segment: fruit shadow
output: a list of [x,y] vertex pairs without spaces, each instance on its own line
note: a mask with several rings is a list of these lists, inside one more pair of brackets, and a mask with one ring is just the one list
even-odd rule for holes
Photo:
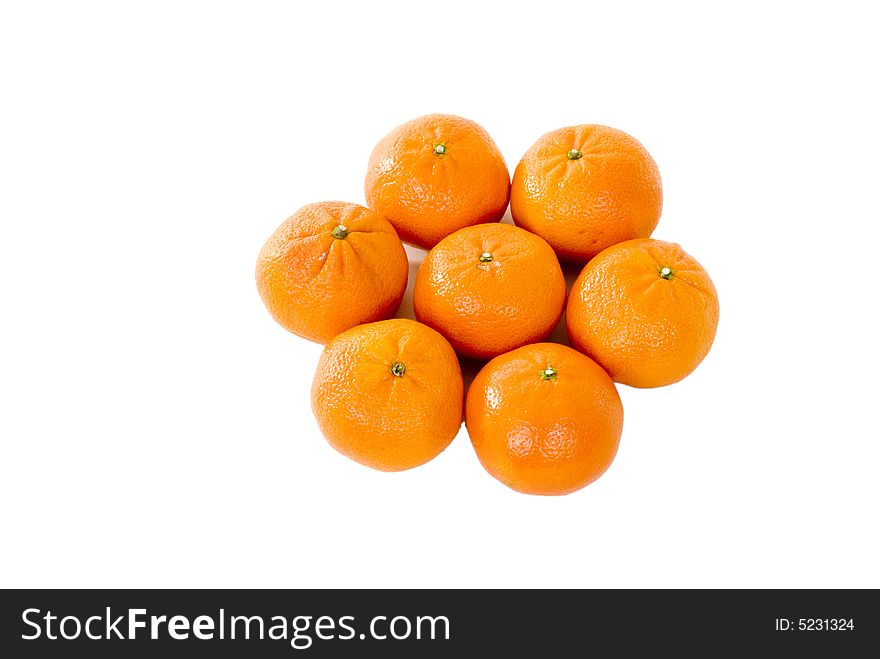
[[[565,280],[566,288],[566,301],[573,285],[583,268],[582,264],[560,263]],[[564,345],[570,347],[570,345],[566,329],[565,316],[565,309],[558,323],[548,338],[547,341]]]
[[419,268],[426,254],[425,250],[419,248],[404,244],[404,248],[409,262],[409,266],[407,286],[402,300],[395,317],[415,320],[413,304],[413,292],[416,276]]

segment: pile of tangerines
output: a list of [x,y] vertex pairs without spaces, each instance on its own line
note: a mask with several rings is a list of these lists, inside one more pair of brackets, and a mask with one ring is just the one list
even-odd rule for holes
[[[333,447],[352,459],[379,470],[394,471],[416,467],[434,458],[454,439],[464,421],[479,460],[491,475],[515,490],[535,494],[567,494],[599,478],[614,459],[622,431],[623,409],[614,382],[645,388],[670,385],[691,373],[707,354],[715,336],[719,311],[717,294],[706,271],[678,245],[651,239],[663,207],[661,181],[655,161],[638,141],[622,131],[599,125],[581,125],[548,132],[525,153],[511,180],[504,159],[488,133],[473,121],[449,115],[428,115],[401,125],[379,142],[371,156],[365,182],[366,206],[328,201],[304,206],[279,227],[260,252],[256,275],[261,298],[276,321],[295,334],[326,345],[312,383],[312,407],[320,429]],[[428,250],[415,278],[413,300],[416,320],[394,319],[407,286],[409,262],[401,241]],[[465,394],[459,356],[485,362]],[[565,311],[569,346],[545,342]],[[584,267],[568,294],[560,261]],[[515,226],[499,223],[509,204]]]

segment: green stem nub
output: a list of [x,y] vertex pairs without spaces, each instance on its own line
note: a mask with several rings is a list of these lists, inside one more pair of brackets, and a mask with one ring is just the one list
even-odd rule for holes
[[433,145],[433,153],[438,156],[442,156],[446,154],[447,149],[445,144],[442,143],[438,143]]
[[332,236],[337,239],[344,239],[348,234],[348,230],[346,226],[340,224],[332,230]]
[[581,158],[583,154],[582,153],[582,152],[576,149],[573,149],[569,151],[567,155],[568,159],[573,160],[577,160]]
[[394,362],[391,367],[390,370],[393,375],[397,377],[402,377],[406,370],[406,366],[400,362]]
[[548,367],[541,371],[540,376],[542,381],[555,381],[557,378],[557,372],[555,368],[549,365]]
[[480,262],[485,263],[491,262],[493,260],[493,256],[489,253],[488,252],[484,252],[480,255],[479,260]]
[[671,280],[674,273],[669,267],[665,266],[660,269],[659,273],[661,278],[663,278],[667,280]]

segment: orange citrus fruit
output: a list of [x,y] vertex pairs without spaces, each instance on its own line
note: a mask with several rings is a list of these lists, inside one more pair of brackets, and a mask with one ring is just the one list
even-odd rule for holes
[[358,326],[343,332],[327,344],[320,358],[311,389],[312,408],[321,430],[330,444],[340,452],[359,463],[384,471],[399,471],[422,465],[443,451],[460,429],[462,418],[463,382],[457,358],[451,346],[440,334],[422,324],[406,319],[394,319]]
[[714,340],[719,316],[719,305],[716,291],[710,277],[697,261],[676,244],[649,239],[637,239],[618,244],[605,250],[587,264],[572,287],[566,313],[568,334],[572,345],[601,364],[617,382],[640,388],[657,387],[677,382],[693,371],[707,354]]
[[442,333],[460,354],[477,358],[488,358],[526,344],[545,339],[551,333],[561,316],[565,301],[565,280],[557,259],[551,247],[541,238],[515,226],[495,223],[477,225],[459,230],[440,241],[426,256],[418,271],[413,292],[414,311],[417,319]]
[[625,240],[650,236],[659,221],[662,205],[662,188],[658,168],[647,150],[634,138],[620,130],[600,125],[579,125],[556,130],[542,136],[525,154],[515,170],[511,191],[511,213],[516,224],[543,237],[563,260],[583,263],[607,247]]
[[282,224],[268,240],[259,254],[256,271],[257,286],[264,303],[275,320],[289,331],[316,342],[325,343],[342,331],[359,324],[387,318],[395,313],[402,299],[407,284],[408,262],[405,251],[393,227],[375,212],[355,204],[340,202],[324,202],[304,206]]
[[509,199],[510,181],[508,169],[499,150],[487,132],[475,122],[453,115],[432,114],[412,120],[396,128],[378,143],[371,155],[365,183],[366,204],[390,221],[405,242],[428,249],[454,231],[474,224],[499,221],[505,213]]
[[610,465],[616,453],[622,430],[623,410],[616,388],[606,373],[592,360],[570,348],[557,344],[544,343],[525,346],[494,358],[479,372],[468,390],[465,413],[467,429],[480,462],[491,475],[514,490],[529,494],[560,495],[576,491],[597,479]]

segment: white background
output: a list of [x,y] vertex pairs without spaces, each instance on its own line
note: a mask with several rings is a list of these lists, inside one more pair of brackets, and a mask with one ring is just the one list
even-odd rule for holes
[[[0,13],[0,314],[0,518],[1,586],[422,587],[880,587],[878,384],[878,168],[877,33],[866,3],[737,3],[724,11],[703,3],[441,3],[5,3]],[[618,457],[607,475],[586,489],[563,498],[527,497],[504,488],[481,469],[463,429],[448,450],[428,465],[398,475],[371,471],[338,455],[322,439],[309,410],[309,387],[320,348],[285,332],[271,321],[256,292],[253,273],[257,250],[280,222],[305,202],[334,199],[363,202],[362,182],[370,149],[394,125],[432,111],[476,119],[491,133],[512,167],[543,132],[575,123],[606,123],[636,135],[657,159],[664,181],[664,213],[654,237],[678,242],[709,270],[720,293],[721,321],[714,349],[692,377],[658,391],[621,388],[626,423]]]

